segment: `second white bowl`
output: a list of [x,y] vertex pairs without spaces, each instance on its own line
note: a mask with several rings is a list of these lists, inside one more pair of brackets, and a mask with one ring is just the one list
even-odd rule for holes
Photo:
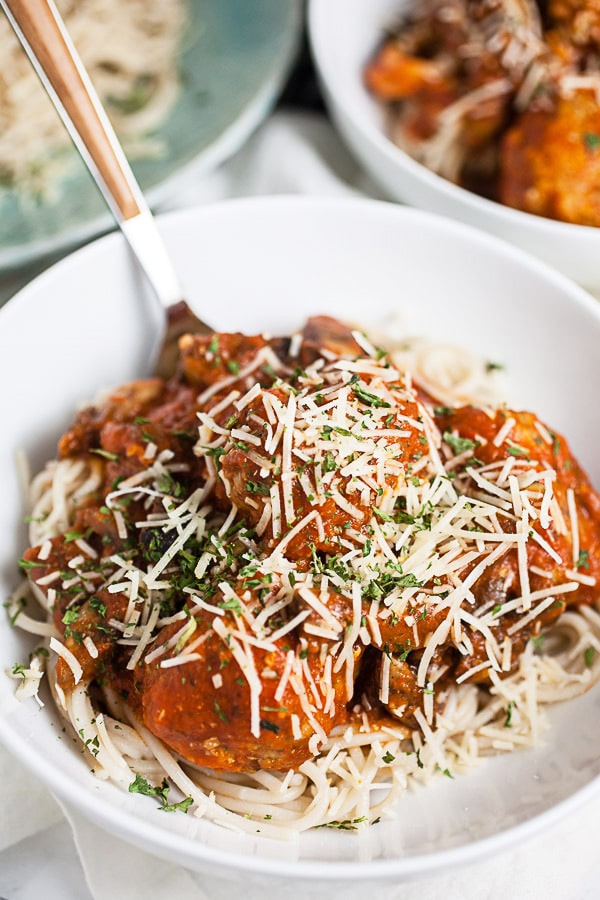
[[408,0],[310,0],[309,24],[312,49],[330,111],[342,135],[365,168],[393,199],[455,218],[506,239],[541,258],[589,289],[600,292],[600,229],[555,221],[512,209],[486,199],[455,185],[426,168],[397,147],[386,135],[382,110],[364,87],[363,72],[365,64],[381,40],[385,29],[396,22]]

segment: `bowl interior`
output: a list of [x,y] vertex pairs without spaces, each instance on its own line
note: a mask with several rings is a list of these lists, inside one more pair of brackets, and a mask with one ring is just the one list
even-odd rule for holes
[[[590,297],[554,272],[495,239],[426,213],[367,201],[326,201],[282,198],[233,202],[165,217],[160,223],[191,302],[217,329],[282,333],[299,326],[308,314],[325,312],[369,326],[386,326],[399,315],[407,332],[459,344],[507,367],[511,403],[536,410],[545,421],[566,435],[596,484],[600,485],[600,424],[595,411],[596,386],[600,380],[600,311]],[[0,677],[0,738],[52,789],[100,825],[145,849],[195,868],[225,867],[223,871],[306,877],[359,878],[394,877],[472,858],[539,827],[599,786],[600,692],[597,688],[572,703],[550,710],[551,728],[544,747],[484,762],[472,775],[444,780],[406,797],[398,818],[378,824],[360,837],[322,829],[288,845],[236,834],[184,815],[163,816],[148,799],[126,794],[93,778],[78,751],[62,733],[62,725],[50,702],[40,711],[32,700],[20,705],[13,697],[13,682]],[[16,564],[26,540],[15,466],[15,451],[24,450],[34,470],[55,453],[55,441],[81,402],[94,396],[100,386],[115,385],[146,372],[149,348],[160,315],[147,293],[119,235],[111,235],[80,251],[45,273],[0,311],[0,377],[5,387],[0,396],[0,461],[5,472],[4,502],[0,507],[0,583],[5,597],[17,584]],[[5,623],[0,628],[0,669],[25,659],[31,642]]]

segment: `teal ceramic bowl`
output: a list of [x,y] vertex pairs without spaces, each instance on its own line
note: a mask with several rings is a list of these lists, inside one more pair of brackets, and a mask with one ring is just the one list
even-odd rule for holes
[[[186,174],[200,175],[212,169],[237,150],[269,112],[285,80],[296,48],[301,19],[300,3],[293,0],[188,0],[189,13],[179,59],[180,93],[166,120],[154,134],[165,148],[159,158],[131,160],[134,171],[151,205],[156,209],[166,202],[179,179]],[[74,149],[68,148],[69,158],[61,168],[60,178],[44,200],[36,200],[10,188],[0,188],[0,270],[13,269],[48,255],[61,253],[113,227],[113,221],[87,170]]]

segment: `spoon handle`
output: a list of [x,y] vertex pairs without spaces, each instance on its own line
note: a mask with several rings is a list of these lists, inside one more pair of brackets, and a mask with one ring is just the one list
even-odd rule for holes
[[168,307],[182,299],[182,290],[151,213],[106,113],[66,29],[53,0],[0,0],[0,4],[79,152],[87,166],[163,306]]

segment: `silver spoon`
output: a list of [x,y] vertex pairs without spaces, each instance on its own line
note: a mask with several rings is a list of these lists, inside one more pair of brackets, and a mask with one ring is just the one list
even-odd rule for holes
[[176,363],[178,338],[185,332],[212,333],[212,329],[192,312],[185,300],[182,288],[152,214],[145,200],[118,139],[53,0],[0,0],[0,4],[73,141],[112,212],[131,249],[165,311],[165,326],[154,367],[154,372],[164,378],[174,373]]

